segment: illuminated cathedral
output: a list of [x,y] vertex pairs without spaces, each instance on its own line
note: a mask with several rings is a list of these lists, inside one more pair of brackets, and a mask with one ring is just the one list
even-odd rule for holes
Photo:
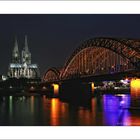
[[15,41],[15,42],[12,54],[12,59],[10,64],[9,65],[8,76],[11,78],[24,78],[33,79],[38,78],[40,77],[38,65],[36,64],[32,64],[31,61],[31,54],[28,47],[27,36],[25,36],[25,43],[22,51],[21,52],[21,56],[19,51],[18,42],[16,38]]

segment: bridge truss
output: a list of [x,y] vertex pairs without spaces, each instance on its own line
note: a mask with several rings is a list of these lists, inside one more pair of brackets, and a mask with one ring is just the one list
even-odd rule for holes
[[[68,59],[66,62],[61,72],[56,71],[53,71],[53,73],[51,73],[48,71],[49,73],[46,73],[45,77],[46,77],[46,79],[52,80],[56,78],[56,79],[64,79],[76,78],[76,77],[83,77],[93,75],[111,74],[112,73],[128,71],[133,69],[139,69],[140,67],[140,40],[133,40],[133,39],[93,38],[93,39],[90,39],[82,43],[72,54]],[[49,77],[49,73],[50,73],[50,77]]]

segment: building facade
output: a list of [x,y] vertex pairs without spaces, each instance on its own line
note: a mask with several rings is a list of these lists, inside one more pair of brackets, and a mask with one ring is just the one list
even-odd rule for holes
[[37,64],[32,64],[31,61],[31,54],[29,50],[28,45],[27,36],[25,36],[25,44],[22,51],[21,52],[21,56],[20,53],[18,45],[18,42],[16,38],[15,41],[15,42],[12,54],[12,59],[10,65],[9,63],[8,76],[10,78],[25,78],[32,79],[39,78],[40,76],[40,74],[39,69]]

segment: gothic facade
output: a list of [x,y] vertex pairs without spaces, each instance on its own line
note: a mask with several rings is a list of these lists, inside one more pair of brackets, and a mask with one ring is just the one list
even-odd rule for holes
[[33,79],[38,78],[40,77],[38,65],[36,64],[32,64],[31,61],[31,54],[29,50],[28,45],[27,36],[25,36],[25,44],[21,53],[21,56],[20,53],[17,40],[16,38],[15,40],[14,48],[12,54],[12,59],[10,64],[9,65],[8,76],[11,78],[24,78]]

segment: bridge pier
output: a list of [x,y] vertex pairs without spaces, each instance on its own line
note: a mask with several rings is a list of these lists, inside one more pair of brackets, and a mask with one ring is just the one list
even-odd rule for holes
[[90,99],[91,101],[92,93],[91,88],[91,84],[86,83],[74,82],[64,82],[66,83],[62,83],[60,87],[60,89],[59,96],[61,100],[75,103],[80,104],[80,103],[84,103],[86,104]]
[[53,97],[58,97],[59,93],[59,84],[55,84],[57,83],[53,84],[52,83],[53,89]]

